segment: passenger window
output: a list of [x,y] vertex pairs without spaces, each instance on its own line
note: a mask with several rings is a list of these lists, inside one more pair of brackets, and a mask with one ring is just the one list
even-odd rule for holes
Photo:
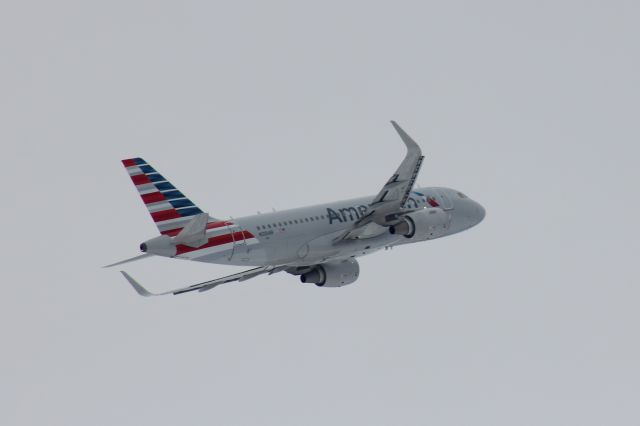
[[309,222],[309,219],[307,218],[305,218],[305,222]]
[[295,224],[298,224],[298,220],[294,220]]
[[268,226],[266,227],[271,228],[271,225],[269,224],[266,225]]
[[318,216],[315,217],[316,220],[320,220]]

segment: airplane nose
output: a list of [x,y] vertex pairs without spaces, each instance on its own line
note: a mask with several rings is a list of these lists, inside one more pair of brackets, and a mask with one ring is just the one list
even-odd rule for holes
[[451,212],[451,220],[449,229],[451,234],[463,231],[479,224],[485,218],[486,212],[483,206],[477,202],[465,196],[465,197],[459,197],[456,201],[454,209]]
[[480,223],[484,219],[486,215],[486,211],[482,205],[476,202],[477,217],[476,218],[476,224]]

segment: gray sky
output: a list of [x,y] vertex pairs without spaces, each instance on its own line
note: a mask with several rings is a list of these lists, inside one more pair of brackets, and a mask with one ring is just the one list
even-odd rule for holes
[[[5,425],[302,425],[637,425],[640,421],[640,369],[638,261],[639,246],[638,155],[640,89],[638,3],[630,1],[347,2],[20,2],[4,2],[0,7],[0,129],[3,193],[2,295],[0,299],[0,424]],[[213,216],[238,216],[375,193],[403,157],[402,145],[387,120],[396,119],[421,145],[427,157],[418,183],[458,188],[486,206],[488,216],[480,226],[460,235],[362,258],[360,281],[343,289],[319,289],[282,274],[219,288],[203,295],[146,299],[137,296],[116,271],[99,266],[137,253],[138,244],[156,231],[120,164],[122,158],[141,155]],[[153,290],[165,289],[230,273],[234,268],[152,258],[125,268]]]

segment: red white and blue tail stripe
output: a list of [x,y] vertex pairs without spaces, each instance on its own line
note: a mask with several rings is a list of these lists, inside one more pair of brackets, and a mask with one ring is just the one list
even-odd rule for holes
[[192,216],[202,213],[202,210],[177,189],[142,158],[123,159],[122,162],[156,225],[162,234],[176,234],[191,220]]
[[[145,161],[141,157],[122,160],[124,166],[161,234],[174,237],[192,220],[194,216],[204,212]],[[234,246],[240,243],[249,245],[259,243],[254,235],[247,230],[242,228],[232,221],[224,221],[209,217],[205,230],[206,242],[202,246],[196,247],[180,244],[176,244],[176,256],[194,259],[214,253],[232,250]]]

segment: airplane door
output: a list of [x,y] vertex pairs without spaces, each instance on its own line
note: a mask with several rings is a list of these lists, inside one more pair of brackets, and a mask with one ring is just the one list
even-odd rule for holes
[[227,228],[231,236],[233,243],[232,249],[227,260],[231,260],[235,256],[237,257],[241,255],[246,252],[246,246],[247,246],[245,238],[241,228],[235,224],[228,224]]

